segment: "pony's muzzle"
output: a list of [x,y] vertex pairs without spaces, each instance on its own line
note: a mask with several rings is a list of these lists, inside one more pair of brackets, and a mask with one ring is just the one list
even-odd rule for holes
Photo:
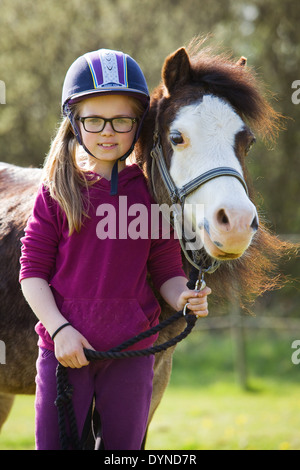
[[221,208],[215,211],[214,221],[215,229],[221,232],[253,233],[257,231],[259,223],[258,220],[258,216],[256,210],[253,205],[253,207],[248,209],[239,210],[227,208]]

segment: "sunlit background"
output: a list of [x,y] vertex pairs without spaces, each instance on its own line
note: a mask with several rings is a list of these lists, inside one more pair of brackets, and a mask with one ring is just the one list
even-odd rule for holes
[[[208,37],[207,43],[238,58],[242,55],[247,57],[249,67],[254,67],[273,97],[273,105],[285,118],[285,129],[271,146],[259,141],[249,156],[248,167],[257,191],[257,202],[261,213],[276,233],[290,240],[299,241],[300,227],[299,155],[300,143],[300,86],[300,2],[293,0],[163,0],[13,0],[0,0],[0,113],[0,160],[23,166],[42,166],[60,116],[60,102],[63,79],[70,64],[81,54],[102,47],[122,50],[135,58],[144,71],[150,90],[159,84],[161,67],[167,55],[191,41],[195,36]],[[197,323],[197,330],[177,349],[171,383],[150,430],[147,448],[151,449],[252,449],[300,449],[300,365],[292,363],[292,342],[300,337],[299,260],[292,259],[281,268],[294,280],[279,292],[267,294],[252,307],[256,318],[240,317],[233,304],[223,311],[214,310],[207,321]],[[32,397],[18,397],[15,407],[0,436],[0,448],[34,448]]]

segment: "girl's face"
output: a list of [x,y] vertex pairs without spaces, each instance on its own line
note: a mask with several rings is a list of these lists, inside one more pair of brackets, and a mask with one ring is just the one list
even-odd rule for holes
[[[106,122],[102,131],[98,133],[90,133],[85,130],[82,122],[79,121],[80,129],[83,142],[89,151],[94,155],[94,159],[88,155],[90,169],[109,179],[111,170],[115,161],[125,154],[131,147],[136,131],[137,124],[135,122],[131,131],[124,133],[119,133],[114,130],[110,122]],[[134,104],[130,98],[123,95],[104,95],[86,99],[81,102],[79,116],[83,118],[93,116],[101,117],[107,119],[119,117],[137,118],[134,112]],[[125,167],[125,162],[119,162],[119,171]]]

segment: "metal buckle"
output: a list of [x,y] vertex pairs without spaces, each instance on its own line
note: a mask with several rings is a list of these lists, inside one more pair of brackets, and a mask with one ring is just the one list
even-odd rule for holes
[[[200,292],[201,291],[206,287],[206,283],[204,279],[204,276],[205,272],[202,272],[201,275],[201,279],[198,279],[196,282],[194,291]],[[186,316],[187,312],[186,313],[187,308],[188,302],[187,302],[184,307],[183,310],[183,316]],[[197,314],[196,317],[198,318]],[[199,286],[200,283],[200,288]]]
[[[206,287],[206,283],[204,279],[204,271],[201,276],[201,280],[198,279],[196,282],[195,287],[195,291],[201,292],[199,291],[201,291]],[[199,285],[200,281],[201,283],[200,288]]]

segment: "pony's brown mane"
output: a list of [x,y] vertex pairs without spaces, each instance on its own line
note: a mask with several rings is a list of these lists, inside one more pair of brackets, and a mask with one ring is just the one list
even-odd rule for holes
[[[191,67],[191,71],[189,83],[184,85],[179,83],[170,96],[163,82],[151,93],[151,106],[137,148],[136,156],[138,164],[143,168],[151,191],[151,158],[150,154],[155,121],[159,103],[159,114],[163,114],[165,102],[172,103],[175,109],[187,103],[184,99],[190,101],[197,99],[201,93],[216,95],[228,101],[245,122],[258,134],[264,139],[274,139],[281,128],[281,116],[272,108],[267,99],[262,85],[253,70],[245,65],[245,60],[236,61],[224,54],[217,54],[210,48],[202,48],[202,42],[193,41],[187,48]],[[207,277],[207,282],[213,290],[213,298],[218,301],[228,300],[234,297],[240,296],[242,307],[266,291],[282,286],[284,281],[277,271],[278,265],[281,258],[291,253],[295,256],[297,248],[294,244],[282,241],[274,235],[260,222],[259,230],[255,235],[250,246],[242,257],[236,260],[223,262],[216,272]],[[247,184],[252,186],[249,175],[245,175],[247,179]],[[180,103],[180,97],[184,96]]]
[[187,49],[190,59],[192,74],[192,82],[201,87],[205,93],[212,94],[223,98],[228,101],[245,122],[264,139],[272,139],[276,137],[279,130],[283,128],[283,120],[281,115],[275,111],[269,103],[267,99],[272,97],[271,93],[266,90],[264,84],[259,79],[255,71],[246,64],[246,59],[242,57],[240,60],[233,59],[229,54],[219,54],[211,47],[202,48],[203,42],[195,40],[191,42]]

